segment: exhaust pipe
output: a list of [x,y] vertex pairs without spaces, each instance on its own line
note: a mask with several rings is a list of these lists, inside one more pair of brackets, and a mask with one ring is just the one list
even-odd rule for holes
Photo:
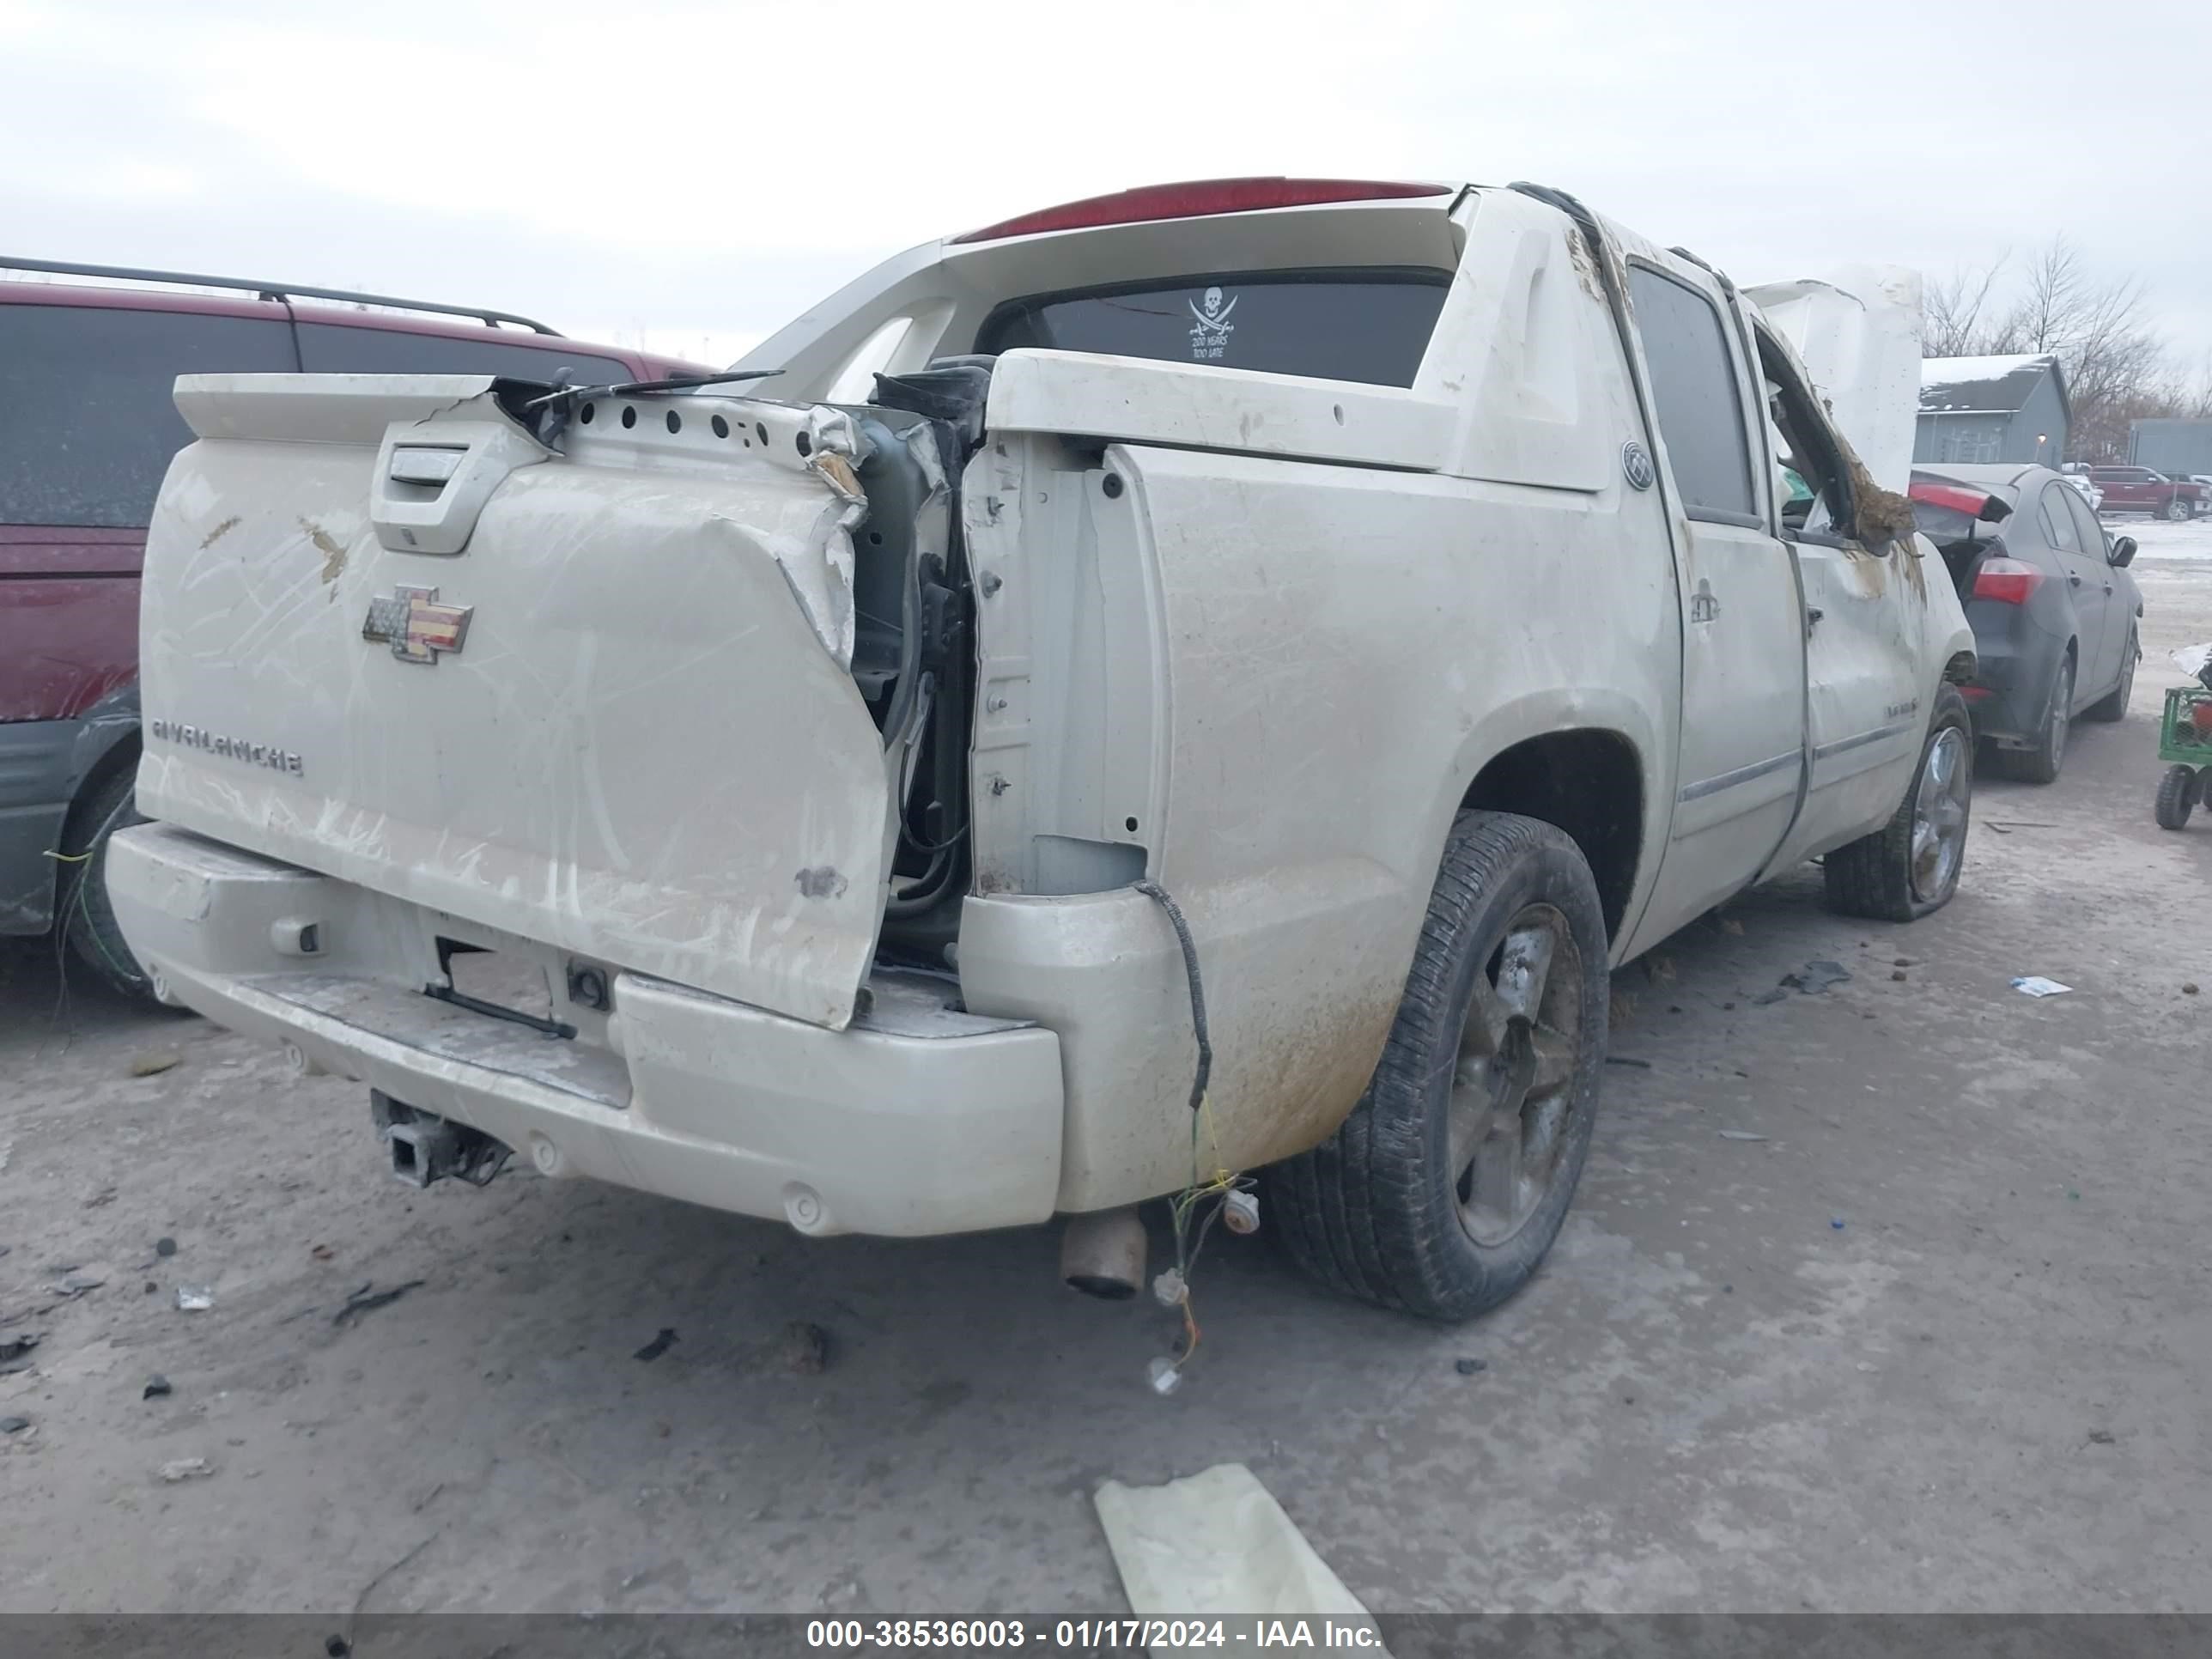
[[1135,1207],[1127,1208],[1074,1215],[1066,1223],[1061,1244],[1060,1271],[1064,1282],[1081,1292],[1103,1299],[1120,1300],[1133,1297],[1144,1281],[1147,1252],[1147,1235]]
[[387,1146],[394,1179],[419,1189],[452,1176],[479,1187],[488,1185],[513,1154],[505,1145],[478,1130],[417,1109],[372,1089],[371,1105],[373,1121]]

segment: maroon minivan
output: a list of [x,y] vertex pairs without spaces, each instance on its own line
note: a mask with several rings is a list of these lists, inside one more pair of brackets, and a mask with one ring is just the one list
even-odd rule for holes
[[[130,288],[0,279],[0,934],[37,934],[57,927],[84,960],[121,990],[143,994],[149,984],[112,924],[100,866],[106,834],[135,818],[131,790],[140,743],[137,675],[138,580],[147,521],[169,459],[191,436],[171,400],[175,378],[189,373],[274,372],[490,374],[550,383],[564,367],[575,384],[605,384],[711,371],[673,359],[570,341],[542,325],[504,313],[362,294],[176,273],[0,258],[0,270],[144,284]],[[237,289],[236,298],[186,290]]]

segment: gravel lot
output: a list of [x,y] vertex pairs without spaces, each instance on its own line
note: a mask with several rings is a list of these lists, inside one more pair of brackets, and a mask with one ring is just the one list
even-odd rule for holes
[[[2057,786],[1982,784],[1960,897],[1910,929],[1840,921],[1820,910],[1814,870],[1751,896],[1623,973],[1615,1065],[1580,1202],[1546,1272],[1506,1310],[1446,1331],[1325,1298],[1277,1264],[1261,1239],[1215,1245],[1195,1287],[1206,1340],[1183,1390],[1162,1401],[1144,1383],[1172,1322],[1152,1304],[1088,1304],[1059,1288],[1045,1230],[914,1244],[799,1239],[781,1228],[516,1171],[484,1190],[407,1191],[386,1177],[357,1085],[289,1077],[272,1053],[200,1022],[131,1011],[76,975],[64,1016],[48,954],[21,945],[0,957],[0,1329],[42,1333],[27,1367],[0,1376],[0,1610],[1115,1610],[1124,1605],[1088,1496],[1104,1478],[1148,1483],[1228,1459],[1249,1462],[1353,1590],[1382,1610],[2212,1609],[2212,1309],[2203,1269],[2212,1202],[2204,1036],[2212,988],[2212,825],[2154,829],[2152,714],[2173,647],[2212,637],[2212,525],[2136,525],[2148,613],[2135,714],[2120,727],[2081,726]],[[1842,962],[1849,981],[1763,1006],[1751,1000],[1812,958]],[[336,1323],[351,1292],[412,1285],[402,1298]],[[2035,1001],[2008,984],[2033,972],[2075,988]],[[826,1358],[787,1333],[795,1321],[828,1333]],[[212,1291],[206,1311],[179,1311],[180,1285]],[[195,1458],[209,1471],[170,1484],[161,1467]]]

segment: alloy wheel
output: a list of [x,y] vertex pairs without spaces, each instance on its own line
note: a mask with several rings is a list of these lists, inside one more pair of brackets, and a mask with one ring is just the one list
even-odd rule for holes
[[1583,974],[1581,958],[1565,915],[1540,902],[1518,911],[1477,977],[1456,1059],[1449,1120],[1449,1152],[1461,1224],[1478,1245],[1496,1246],[1510,1239],[1541,1205],[1557,1173],[1575,1103],[1574,1073],[1580,1031]]
[[1971,770],[1966,736],[1955,726],[1946,726],[1928,747],[1914,792],[1911,850],[1911,880],[1915,896],[1924,903],[1939,898],[1956,879],[1966,836]]

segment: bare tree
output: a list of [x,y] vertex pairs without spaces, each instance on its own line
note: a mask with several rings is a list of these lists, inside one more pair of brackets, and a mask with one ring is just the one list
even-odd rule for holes
[[1964,267],[1942,278],[1930,281],[1923,286],[1923,356],[1948,357],[1983,355],[1987,330],[1983,318],[2007,258],[2003,256],[1979,271]]
[[2212,419],[2212,351],[2207,351],[2191,372],[2178,378],[2172,387],[2172,414],[2185,418]]
[[[2173,395],[2165,346],[2148,317],[2148,290],[2139,276],[2101,280],[2089,269],[2079,248],[2062,234],[2030,260],[2016,284],[2002,283],[2003,258],[1983,270],[1964,270],[1926,289],[1923,351],[1932,356],[2047,352],[2059,358],[2073,414],[2067,449],[2071,459],[2110,459],[2125,455],[2130,422]],[[2015,295],[2001,313],[1992,314],[1995,296],[2008,286]]]

